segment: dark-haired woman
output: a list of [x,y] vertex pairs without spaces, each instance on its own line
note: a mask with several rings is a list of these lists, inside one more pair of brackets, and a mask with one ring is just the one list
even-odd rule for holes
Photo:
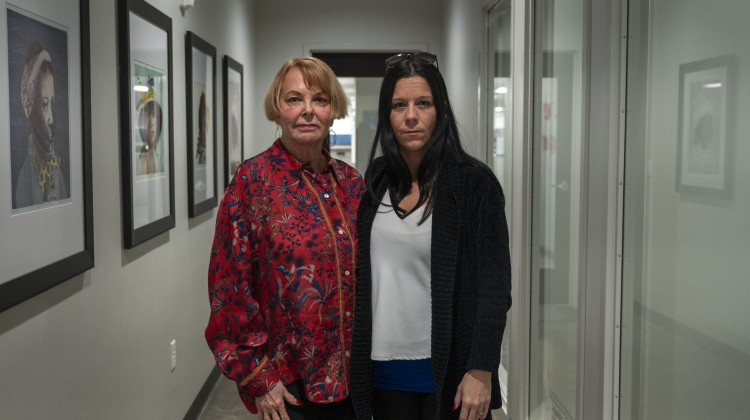
[[[436,65],[436,57],[428,52],[395,55],[386,61],[387,69],[380,92],[378,125],[366,177],[369,192],[363,196],[358,212],[358,230],[360,237],[360,273],[358,281],[351,364],[352,397],[358,419],[478,419],[491,418],[490,410],[501,406],[498,375],[501,343],[510,304],[510,266],[507,227],[501,186],[487,166],[468,155],[462,148],[444,81]],[[382,156],[374,159],[379,146]]]

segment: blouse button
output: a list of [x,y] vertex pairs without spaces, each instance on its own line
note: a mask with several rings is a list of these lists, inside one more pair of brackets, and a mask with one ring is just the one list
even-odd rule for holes
[[349,311],[347,311],[346,314],[346,316],[351,316],[351,312]]
[[350,351],[346,351],[345,353],[347,357],[350,356]]
[[344,231],[341,229],[339,229],[338,232],[340,234],[344,234]]
[[348,276],[350,273],[348,270],[347,271],[346,270],[344,274]]
[[327,194],[324,194],[324,198],[329,198],[329,194],[325,193]]

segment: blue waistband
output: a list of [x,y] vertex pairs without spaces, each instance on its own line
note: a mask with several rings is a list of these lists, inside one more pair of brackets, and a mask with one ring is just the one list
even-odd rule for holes
[[431,366],[431,359],[408,360],[373,361],[373,387],[378,388],[427,393],[433,393],[432,371]]

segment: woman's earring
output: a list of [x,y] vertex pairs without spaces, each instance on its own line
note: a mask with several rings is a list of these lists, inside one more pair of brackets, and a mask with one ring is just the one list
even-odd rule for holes
[[280,138],[280,126],[277,124],[276,123],[275,136],[277,139]]
[[329,140],[330,146],[335,146],[337,142],[337,139],[335,131],[331,129],[329,129],[329,139],[330,139],[332,133],[333,135],[333,141],[331,144]]

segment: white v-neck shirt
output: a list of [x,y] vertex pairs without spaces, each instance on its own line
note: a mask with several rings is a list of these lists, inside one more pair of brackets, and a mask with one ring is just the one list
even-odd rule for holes
[[391,360],[417,360],[431,357],[431,250],[432,220],[431,216],[420,225],[418,223],[422,216],[425,206],[415,211],[402,220],[395,213],[390,205],[390,198],[387,191],[374,219],[371,232],[370,247],[372,278],[372,360],[386,361]]

